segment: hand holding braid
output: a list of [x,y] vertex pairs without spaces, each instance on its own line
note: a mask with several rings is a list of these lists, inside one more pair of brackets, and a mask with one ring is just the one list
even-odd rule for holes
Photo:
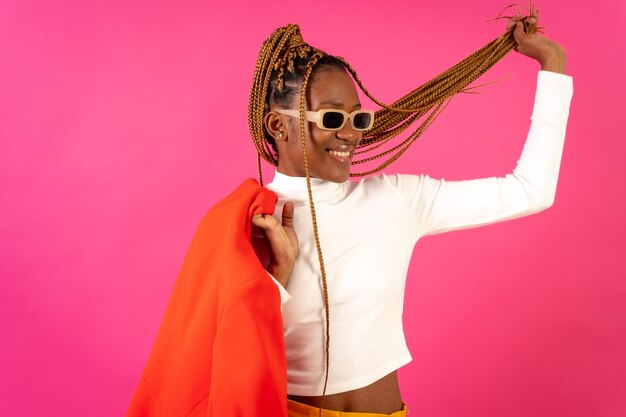
[[566,53],[564,48],[559,44],[538,33],[526,33],[524,30],[525,25],[537,25],[538,21],[538,13],[525,18],[520,14],[512,17],[507,26],[507,30],[513,29],[513,34],[517,45],[514,49],[520,53],[536,60],[540,63],[542,70],[555,72],[565,74],[566,58]]

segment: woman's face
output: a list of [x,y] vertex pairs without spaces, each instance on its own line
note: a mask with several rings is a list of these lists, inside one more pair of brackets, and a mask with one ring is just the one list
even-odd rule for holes
[[[320,128],[314,123],[305,121],[305,127],[310,176],[334,182],[342,182],[348,179],[351,161],[354,155],[355,149],[362,138],[362,132],[354,130],[349,120],[341,130],[328,131]],[[312,77],[309,88],[308,105],[308,110],[315,111],[322,109],[340,109],[349,112],[362,108],[352,78],[345,70],[334,67],[321,67]],[[299,119],[284,115],[280,115],[285,127],[285,136],[277,140],[279,157],[278,164],[278,171],[286,175],[304,177],[305,171],[301,140]],[[299,109],[298,98],[292,104],[293,109]]]

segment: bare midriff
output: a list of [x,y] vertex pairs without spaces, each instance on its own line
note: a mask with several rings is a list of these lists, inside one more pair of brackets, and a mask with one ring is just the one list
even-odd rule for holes
[[[389,414],[398,411],[402,410],[402,403],[396,371],[395,371],[367,386],[353,390],[336,394],[328,395],[324,396],[323,408],[336,411]],[[287,395],[290,400],[316,407],[320,407],[322,396],[303,396]]]

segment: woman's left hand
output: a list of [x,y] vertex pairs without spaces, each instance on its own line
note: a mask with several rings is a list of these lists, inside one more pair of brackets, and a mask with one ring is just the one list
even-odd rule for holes
[[297,237],[294,226],[294,206],[292,202],[286,202],[283,207],[281,224],[270,214],[258,214],[253,216],[252,221],[252,225],[262,230],[265,237],[260,240],[256,238],[256,233],[252,233],[252,244],[257,255],[260,261],[269,273],[285,288],[293,268],[299,249]]
[[538,15],[532,15],[524,19],[523,15],[519,14],[510,19],[506,29],[514,27],[513,35],[517,44],[515,50],[520,53],[536,60],[541,64],[541,69],[545,71],[550,71],[565,74],[566,64],[566,52],[563,46],[538,33],[529,34],[524,31],[524,25],[523,21],[525,20],[529,23],[538,24]]

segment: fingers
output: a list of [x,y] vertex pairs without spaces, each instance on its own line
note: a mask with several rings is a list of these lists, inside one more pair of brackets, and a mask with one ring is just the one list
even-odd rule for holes
[[272,215],[268,214],[257,214],[252,217],[251,223],[256,226],[267,232],[273,229],[277,226],[279,226],[278,222]]
[[510,18],[506,28],[508,30],[512,28],[516,25],[516,23],[522,20],[523,18],[524,17],[520,14],[517,15]]
[[282,223],[283,227],[288,227],[293,228],[294,206],[292,202],[286,202],[283,207],[282,216]]
[[[292,264],[297,254],[297,238],[292,227],[284,226],[279,223],[272,215],[268,214],[254,215],[252,219],[252,224],[262,229],[267,239],[273,260],[279,263],[287,261]],[[293,215],[293,204],[287,209],[288,223],[292,223]],[[291,214],[288,212],[291,210]]]
[[275,249],[294,240],[295,232],[293,228],[293,216],[294,210],[293,203],[288,202],[283,208],[283,221],[282,226],[272,214],[259,214],[252,217],[251,223],[255,226],[263,230],[271,246]]
[[[274,228],[278,226],[278,222],[272,215],[266,214],[257,214],[252,217],[251,222],[256,226],[262,229],[267,231]],[[293,203],[288,201],[284,204],[282,214],[282,227],[288,227],[293,228],[294,208]]]
[[525,34],[523,22],[520,21],[516,23],[514,31],[514,35],[515,39],[518,43],[518,44]]
[[282,225],[272,214],[257,214],[252,217],[251,222],[253,225],[263,230],[271,246],[277,249],[281,246],[287,244],[297,251],[298,246],[296,233],[293,220],[294,216],[294,206],[292,202],[286,202],[283,207],[282,214]]
[[271,249],[272,254],[275,256],[281,253],[283,247],[289,243],[289,239],[287,234],[283,228],[273,216],[269,214],[261,214],[263,215],[253,216],[252,220],[252,224],[263,230]]
[[252,216],[251,223],[262,230],[265,236],[265,248],[269,249],[268,256],[262,257],[257,251],[257,256],[261,259],[267,260],[267,262],[262,262],[263,266],[284,286],[289,278],[299,251],[297,236],[293,226],[294,206],[292,202],[286,202],[283,207],[282,214],[282,225],[272,214],[260,214]]
[[530,24],[538,24],[539,10],[534,10],[536,11],[531,10],[532,15],[526,16],[522,15],[520,10],[518,8],[517,14],[511,17],[510,18],[507,24],[506,30],[512,29],[517,27],[517,22],[522,22],[522,24],[526,26]]

